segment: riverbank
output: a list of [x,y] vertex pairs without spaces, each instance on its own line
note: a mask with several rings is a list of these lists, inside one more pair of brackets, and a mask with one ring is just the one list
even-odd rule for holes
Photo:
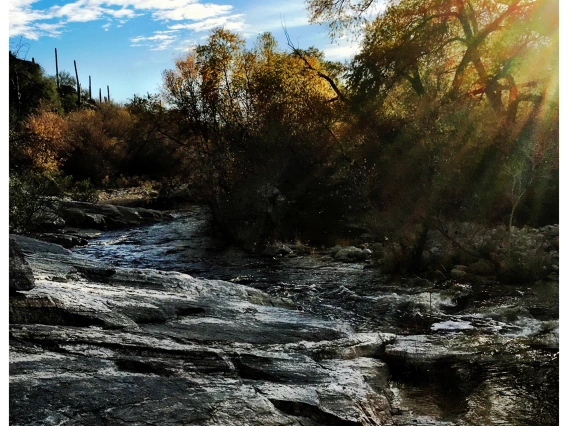
[[[558,424],[558,280],[545,279],[529,283],[502,284],[489,275],[473,281],[473,275],[436,281],[420,277],[383,274],[372,258],[346,262],[336,259],[332,249],[289,245],[290,253],[249,252],[224,246],[210,236],[206,211],[196,207],[154,224],[104,231],[84,245],[58,256],[25,253],[43,289],[33,289],[10,309],[23,324],[11,326],[13,341],[38,346],[43,358],[46,350],[61,354],[78,344],[82,354],[97,354],[104,366],[117,357],[114,347],[132,341],[131,330],[136,330],[136,339],[148,339],[147,332],[166,333],[157,339],[225,348],[239,380],[260,380],[286,388],[286,399],[278,399],[270,409],[287,416],[299,416],[303,424],[333,424],[323,413],[335,413],[313,396],[299,404],[298,395],[322,395],[321,388],[304,377],[302,371],[312,371],[313,362],[330,359],[323,370],[341,382],[333,368],[348,359],[359,366],[347,374],[357,377],[363,374],[374,392],[385,397],[389,407],[371,404],[387,417],[379,423],[366,422],[365,417],[337,417],[358,424],[405,424],[470,425],[499,423],[519,425]],[[168,360],[154,349],[137,349],[135,360],[118,361],[119,366],[134,362],[136,374],[176,376]],[[245,298],[241,309],[225,311],[223,299],[227,289],[242,294],[262,295],[260,305]],[[62,261],[65,273],[41,272],[41,256],[49,257],[54,272]],[[243,348],[255,348],[242,365],[230,354]],[[211,296],[208,303],[192,300],[194,284]],[[33,296],[34,292],[54,301],[56,309],[49,310]],[[42,325],[25,311],[29,309],[56,322]],[[386,336],[380,345],[370,345],[365,336]],[[351,340],[347,352],[338,357],[336,346]],[[285,351],[274,360],[259,350]],[[116,335],[112,344],[100,340],[109,331]],[[187,365],[192,356],[180,353],[177,361]],[[318,346],[318,354],[304,358],[305,350]],[[59,395],[54,399],[67,408],[66,397]],[[75,255],[81,255],[87,266],[76,264]],[[207,418],[200,424],[227,424]],[[282,372],[283,359],[295,361]],[[289,332],[296,333],[294,345],[287,341]],[[333,387],[330,377],[322,380],[318,373],[314,377]],[[260,344],[253,339],[276,339]],[[27,369],[17,380],[26,381]],[[274,365],[280,365],[278,374],[271,371]],[[92,337],[93,329],[100,329],[98,337]],[[252,420],[261,415],[251,410]],[[106,315],[95,314],[101,306]],[[94,319],[84,320],[85,312]],[[176,285],[165,285],[172,278]],[[27,386],[34,387],[32,376]],[[245,424],[241,418],[233,424]]]

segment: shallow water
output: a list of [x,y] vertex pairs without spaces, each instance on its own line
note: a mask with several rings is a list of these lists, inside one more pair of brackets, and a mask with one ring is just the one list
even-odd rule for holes
[[323,318],[346,321],[357,331],[393,332],[402,337],[385,356],[392,375],[393,406],[402,414],[393,416],[397,424],[514,425],[558,425],[558,282],[542,282],[527,286],[501,285],[489,282],[468,287],[447,284],[438,286],[416,277],[397,277],[382,275],[378,269],[365,269],[363,264],[344,264],[336,262],[322,250],[310,255],[272,259],[218,244],[208,233],[207,216],[203,209],[197,207],[177,214],[174,220],[144,227],[102,233],[85,247],[77,248],[75,252],[120,266],[180,271],[198,277],[227,280],[261,289],[273,295],[290,299],[302,310]]

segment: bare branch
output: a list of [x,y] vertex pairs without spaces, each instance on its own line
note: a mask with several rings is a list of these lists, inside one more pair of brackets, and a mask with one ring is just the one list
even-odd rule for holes
[[349,99],[343,94],[331,77],[314,68],[304,55],[299,49],[295,47],[291,40],[290,36],[286,28],[284,26],[284,30],[287,40],[287,45],[292,49],[293,53],[299,57],[306,64],[307,68],[313,71],[321,78],[327,81],[332,89],[337,95],[340,100],[346,103],[349,103]]

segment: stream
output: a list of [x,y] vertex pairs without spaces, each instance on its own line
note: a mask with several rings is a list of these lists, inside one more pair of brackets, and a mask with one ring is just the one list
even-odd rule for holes
[[390,276],[360,263],[336,263],[325,249],[305,250],[305,254],[273,258],[260,256],[220,244],[208,233],[207,214],[202,208],[195,207],[175,214],[173,220],[148,226],[101,233],[86,246],[72,249],[77,253],[123,267],[178,271],[197,277],[230,281],[262,290],[273,296],[291,300],[300,310],[325,319],[346,322],[357,332],[389,332],[398,335],[396,342],[386,348],[382,358],[389,366],[391,377],[390,387],[395,425],[556,425],[559,421],[559,379],[558,334],[559,302],[557,281],[544,281],[527,285],[500,285],[490,281],[473,285],[455,283],[450,281],[436,285],[419,277]]

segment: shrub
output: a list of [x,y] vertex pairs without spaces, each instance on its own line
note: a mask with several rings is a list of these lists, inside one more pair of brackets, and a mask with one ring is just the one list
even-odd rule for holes
[[23,142],[21,148],[23,156],[28,159],[32,166],[41,171],[52,172],[59,169],[66,157],[69,147],[66,136],[67,130],[67,125],[65,120],[56,113],[42,109],[30,115],[25,121],[25,126]]
[[38,228],[46,214],[53,213],[55,209],[55,205],[49,196],[57,192],[56,187],[53,181],[42,174],[35,172],[25,172],[11,175],[9,181],[9,228],[11,233],[26,233],[34,231]]
[[519,229],[514,227],[506,233],[503,228],[497,235],[500,239],[499,249],[493,253],[493,260],[498,266],[497,274],[499,279],[505,282],[516,283],[532,282],[545,277],[548,273],[546,257],[546,252],[544,248],[544,236],[531,228],[527,228]]
[[70,176],[64,176],[57,172],[40,172],[28,170],[29,171],[11,174],[9,181],[9,227],[11,233],[28,233],[38,230],[49,215],[57,214],[59,206],[58,198],[65,197],[79,201],[94,202],[97,198],[97,192],[88,180],[76,181]]
[[117,174],[123,157],[122,135],[126,132],[128,124],[128,117],[120,113],[117,106],[116,117],[110,120],[111,111],[106,109],[102,112],[90,110],[74,111],[68,115],[68,126],[70,150],[69,157],[64,166],[64,171],[80,179],[89,179],[96,184],[100,184],[106,176],[113,176]]

